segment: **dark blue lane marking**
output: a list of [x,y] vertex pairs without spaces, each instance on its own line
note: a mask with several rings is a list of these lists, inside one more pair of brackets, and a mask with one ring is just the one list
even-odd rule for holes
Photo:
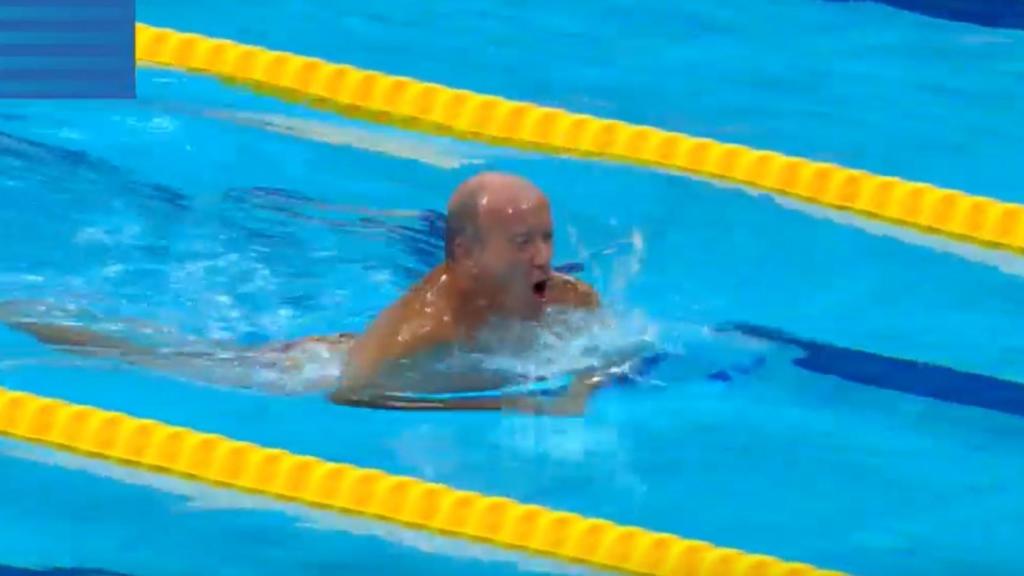
[[1024,416],[1024,384],[1013,381],[924,362],[888,356],[834,345],[795,336],[778,329],[746,323],[734,323],[718,328],[724,331],[735,331],[746,335],[796,347],[804,352],[804,356],[792,361],[795,365],[805,370],[879,388],[970,406],[982,408],[1018,416]]
[[967,23],[993,28],[1024,29],[1024,3],[1020,0],[824,0],[831,2],[848,2],[871,1],[934,18]]
[[100,569],[78,568],[62,568],[34,569],[4,565],[0,565],[0,576],[129,576],[123,573],[116,572]]

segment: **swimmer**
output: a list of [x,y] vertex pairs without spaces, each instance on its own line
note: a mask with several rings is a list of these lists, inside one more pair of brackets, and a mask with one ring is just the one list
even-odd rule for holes
[[[350,404],[381,403],[414,408],[416,403],[389,398],[389,394],[418,386],[422,390],[425,374],[409,365],[431,366],[451,352],[461,349],[486,352],[493,348],[516,345],[506,337],[485,344],[478,336],[490,327],[500,331],[511,322],[539,323],[550,308],[596,309],[600,299],[589,285],[568,276],[552,272],[553,224],[548,200],[536,186],[524,179],[509,174],[488,172],[472,177],[457,188],[448,203],[444,262],[435,268],[398,301],[380,315],[349,348],[344,382],[330,395],[335,402]],[[459,373],[439,372],[432,376],[449,380],[440,384],[451,390],[470,391],[501,387],[500,376],[468,371]],[[497,400],[451,400],[443,402],[423,402],[423,407],[448,408],[496,408],[543,409],[527,395]],[[562,402],[554,401],[546,407],[552,411],[579,412],[589,391],[600,379],[593,374],[577,378]]]
[[[260,348],[257,353],[270,362],[301,371],[310,356],[336,359],[344,364],[328,398],[342,405],[403,409],[495,410],[505,408],[536,413],[581,414],[591,392],[605,381],[598,370],[576,374],[564,394],[546,401],[529,394],[476,398],[416,399],[415,394],[469,392],[499,389],[509,384],[508,376],[470,366],[453,369],[445,366],[454,358],[474,353],[503,352],[531,345],[531,331],[541,327],[556,309],[596,310],[601,304],[593,288],[578,280],[552,271],[553,226],[549,203],[543,192],[524,178],[504,173],[484,172],[469,179],[456,188],[448,203],[444,260],[374,320],[362,335],[317,336]],[[11,326],[29,333],[46,343],[103,353],[112,351],[134,363],[146,364],[147,351],[138,346],[76,327],[9,321]]]

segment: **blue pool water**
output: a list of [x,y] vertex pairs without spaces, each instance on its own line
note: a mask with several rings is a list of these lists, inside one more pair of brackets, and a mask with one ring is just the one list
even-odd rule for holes
[[[402,132],[317,113],[183,74],[144,69],[138,103],[16,103],[0,110],[1,288],[4,298],[46,299],[89,309],[108,319],[135,318],[193,336],[255,342],[361,328],[437,257],[436,237],[425,219],[460,180],[483,168],[516,171],[538,182],[551,196],[557,224],[557,262],[580,262],[631,338],[648,337],[673,356],[634,383],[599,393],[585,418],[563,420],[492,414],[409,414],[338,408],[317,395],[222,387],[105,364],[79,362],[4,330],[2,384],[312,454],[862,574],[1013,574],[1024,521],[1022,419],[1007,395],[981,409],[969,386],[1009,386],[1024,379],[1022,262],[1017,258],[939,242],[676,175],[515,152]],[[444,83],[831,161],[1021,202],[1020,95],[1024,93],[1024,32],[942,19],[873,2],[688,3],[682,8],[660,3],[492,3],[485,9],[446,1],[419,5],[395,0],[364,5],[301,2],[139,3],[140,21],[221,36]],[[329,518],[137,476],[11,442],[0,459],[7,494],[3,526],[18,526],[0,544],[0,563],[14,570],[73,568],[131,574],[330,572],[393,562],[393,573],[554,571],[563,568],[406,534]],[[796,365],[807,350],[791,344],[705,335],[702,328],[733,322],[773,328],[840,349],[933,363],[973,374],[945,401],[932,398],[946,376],[887,370],[872,386],[832,357],[822,371]],[[758,369],[714,378],[720,369],[750,365]]]

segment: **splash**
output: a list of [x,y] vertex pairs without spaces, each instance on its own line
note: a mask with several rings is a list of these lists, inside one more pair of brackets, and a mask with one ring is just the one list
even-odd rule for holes
[[656,325],[639,314],[618,315],[610,311],[594,312],[566,311],[552,312],[541,326],[508,322],[496,323],[480,335],[480,348],[487,351],[465,355],[477,361],[482,368],[506,374],[512,379],[543,380],[567,374],[596,370],[611,371],[622,369],[631,360],[655,350],[657,345]]

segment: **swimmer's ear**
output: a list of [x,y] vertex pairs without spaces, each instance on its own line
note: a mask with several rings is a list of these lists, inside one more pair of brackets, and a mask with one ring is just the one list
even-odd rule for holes
[[454,261],[459,262],[465,261],[469,256],[471,251],[465,236],[460,236],[453,241],[452,254]]
[[452,251],[453,261],[458,262],[471,262],[479,247],[479,242],[468,235],[463,235],[453,240],[452,247]]

